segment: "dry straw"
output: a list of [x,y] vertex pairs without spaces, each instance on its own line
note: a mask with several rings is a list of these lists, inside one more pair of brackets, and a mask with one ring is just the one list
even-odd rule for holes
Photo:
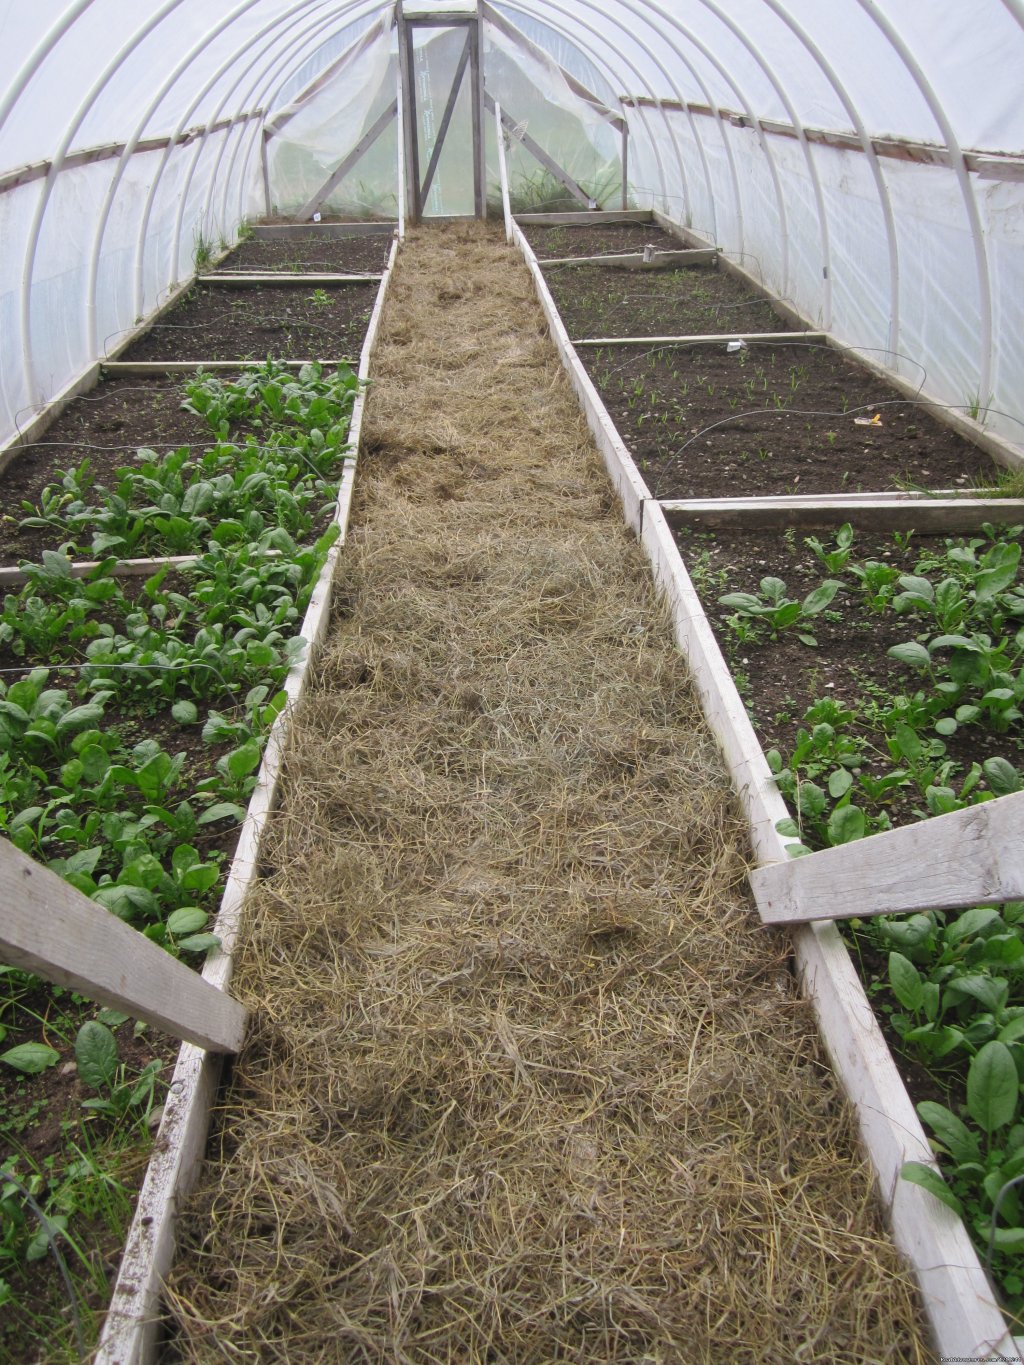
[[524,269],[490,230],[471,224],[411,233],[393,284],[369,411],[356,529],[344,556],[334,631],[288,755],[286,800],[273,828],[267,873],[252,900],[238,988],[256,1020],[221,1107],[207,1170],[182,1224],[182,1249],[168,1294],[180,1356],[190,1361],[545,1362],[884,1362],[926,1360],[912,1288],[880,1226],[845,1112],[789,973],[785,939],[758,928],[744,891],[745,836],[638,549],[625,531],[547,337]]

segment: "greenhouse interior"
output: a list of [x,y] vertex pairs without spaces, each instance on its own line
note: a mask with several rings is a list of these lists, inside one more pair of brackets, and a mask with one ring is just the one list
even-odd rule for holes
[[125,1365],[200,1361],[827,1365],[1024,1358],[1024,2],[732,0],[44,0],[3,6],[0,96],[0,652],[0,1360]]

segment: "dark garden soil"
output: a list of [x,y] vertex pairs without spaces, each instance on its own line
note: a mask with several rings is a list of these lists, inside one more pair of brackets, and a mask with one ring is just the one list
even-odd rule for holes
[[349,361],[355,368],[375,300],[376,285],[355,283],[324,290],[325,298],[295,287],[236,288],[198,285],[119,358],[127,361],[180,360],[230,360],[261,361],[269,357],[281,360],[317,359]]
[[[914,692],[923,685],[917,673],[885,654],[890,646],[913,639],[921,627],[916,618],[868,611],[852,575],[829,574],[798,533],[677,531],[675,538],[723,653],[730,666],[763,749],[791,753],[806,710],[818,699],[831,697],[845,706],[873,697]],[[813,618],[810,628],[818,642],[816,649],[799,642],[794,629],[771,641],[741,643],[726,622],[732,611],[717,600],[728,592],[758,592],[761,579],[769,575],[783,579],[790,597],[801,599],[827,577],[838,578],[844,585],[829,609]],[[944,739],[945,754],[966,772],[972,763],[1001,755],[1019,767],[1024,759],[1024,735],[1019,728],[999,736],[973,726],[961,726],[955,734]],[[865,532],[855,534],[854,560],[883,560],[912,575],[924,550],[944,547],[945,538],[914,536],[903,546],[894,537]],[[908,823],[928,815],[918,794],[897,792],[887,807],[893,824]],[[859,731],[877,753],[878,769],[868,762],[868,771],[876,775],[893,767],[880,732],[862,727]],[[822,543],[831,543],[827,531],[817,534]]]
[[791,342],[755,344],[732,354],[722,345],[645,349],[621,347],[582,348],[579,354],[654,496],[661,498],[726,497],[764,494],[881,491],[900,487],[953,488],[994,482],[997,471],[983,452],[829,346],[795,339]]
[[218,271],[273,271],[303,273],[380,273],[385,267],[393,240],[387,233],[341,238],[311,233],[298,238],[267,240],[251,239],[241,244],[216,266]]
[[620,223],[584,225],[558,225],[547,227],[528,224],[523,230],[532,249],[541,261],[562,257],[585,257],[609,254],[642,252],[646,245],[653,245],[658,251],[686,249],[683,242],[653,223]]
[[[136,1032],[131,1020],[113,1028],[125,1077],[136,1077],[150,1061],[161,1065],[149,1118],[141,1111],[133,1129],[134,1139],[110,1148],[111,1120],[81,1108],[95,1094],[80,1081],[74,1055],[74,1040],[78,1027],[97,1012],[66,990],[30,989],[3,1010],[4,1048],[27,1042],[42,1042],[60,1052],[60,1061],[40,1075],[24,1076],[6,1067],[0,1068],[0,1161],[24,1184],[33,1169],[49,1173],[71,1137],[88,1161],[104,1146],[104,1157],[90,1176],[75,1178],[68,1200],[69,1228],[88,1263],[88,1275],[64,1238],[58,1242],[76,1277],[81,1309],[98,1316],[104,1309],[109,1292],[99,1286],[114,1283],[125,1235],[122,1226],[104,1216],[105,1208],[130,1207],[141,1187],[150,1151],[146,1131],[155,1132],[161,1114],[160,1097],[171,1076],[179,1045],[176,1039],[146,1027]],[[50,1360],[38,1338],[28,1347],[22,1304],[41,1318],[70,1321],[66,1290],[52,1252],[26,1266],[6,1266],[4,1276],[11,1288],[13,1302],[0,1316],[0,1361]],[[44,1203],[50,1191],[39,1188],[35,1199]]]
[[698,335],[788,331],[792,328],[778,317],[768,299],[756,294],[731,275],[717,268],[694,266],[669,271],[637,272],[597,265],[552,266],[544,275],[571,338]]

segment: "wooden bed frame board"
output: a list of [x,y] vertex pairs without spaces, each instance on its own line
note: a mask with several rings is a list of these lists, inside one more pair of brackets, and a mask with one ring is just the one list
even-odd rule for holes
[[857,529],[885,531],[899,530],[969,532],[980,529],[985,523],[1018,524],[1024,521],[1024,499],[987,499],[945,492],[935,496],[920,495],[900,497],[880,493],[861,495],[855,502],[851,496],[794,497],[698,500],[664,500],[660,506],[673,527],[691,526],[745,529],[818,529],[836,527],[856,519]]
[[651,500],[651,495],[594,386],[574,351],[566,330],[543,277],[541,268],[516,219],[513,228],[513,239],[530,269],[540,301],[561,359],[586,416],[589,427],[603,456],[609,475],[622,502],[628,524],[639,535],[645,503]]
[[347,274],[335,273],[303,274],[292,272],[237,272],[220,271],[201,275],[196,279],[199,284],[241,288],[271,285],[277,287],[321,287],[328,288],[353,284],[379,283],[381,277],[380,273]]
[[[195,1184],[201,1166],[210,1114],[220,1077],[221,1059],[187,1044],[180,1051],[158,1136],[135,1212],[94,1365],[145,1365],[155,1359],[160,1329],[160,1291],[174,1256],[174,1224],[179,1202]],[[277,798],[283,754],[292,709],[302,693],[310,666],[328,628],[332,580],[346,534],[358,459],[347,463],[339,488],[334,519],[341,529],[314,587],[301,630],[308,646],[284,682],[289,701],[273,724],[214,928],[221,940],[221,948],[212,952],[201,975],[224,990],[230,982],[244,899],[257,874],[261,837]],[[392,246],[361,353],[358,376],[366,381],[388,286],[398,248],[397,240]],[[365,404],[365,387],[356,397],[350,427],[351,444],[357,453]]]
[[[140,377],[194,373],[200,370],[219,373],[237,373],[244,369],[263,362],[235,359],[224,361],[198,360],[172,361],[110,361],[101,363],[101,370],[110,375],[136,376]],[[352,363],[348,357],[328,359],[319,357],[315,361],[311,358],[275,362],[285,368],[297,370],[311,363],[319,363],[324,369]]]
[[576,266],[597,265],[636,270],[665,270],[683,267],[705,266],[713,268],[717,265],[718,251],[708,248],[696,249],[658,250],[648,259],[643,252],[614,253],[605,255],[555,258],[542,260],[542,267],[557,266]]
[[[589,210],[518,214],[514,216],[517,224],[524,226],[532,225],[541,226],[591,226],[597,224],[650,223],[657,221],[653,210],[597,210]],[[696,244],[701,248],[707,248],[709,244],[703,242]],[[678,228],[672,234],[679,236]]]
[[[202,556],[193,555],[157,557],[120,560],[114,565],[111,572],[113,577],[125,577],[148,576],[166,565],[174,569],[188,566],[196,562]],[[28,576],[19,566],[9,567],[0,567],[0,587],[21,585],[28,581]],[[78,561],[71,564],[70,575],[74,578],[85,577],[103,561]],[[279,556],[281,552],[275,549],[264,550],[265,557],[270,558]]]
[[[742,340],[747,344],[769,344],[798,340],[802,343],[808,341],[825,341],[827,333],[800,331],[794,332],[679,335],[639,337],[606,337],[574,339],[572,344],[576,347],[616,346],[631,347],[687,345],[727,345],[731,342]],[[551,262],[541,262],[545,266]]]

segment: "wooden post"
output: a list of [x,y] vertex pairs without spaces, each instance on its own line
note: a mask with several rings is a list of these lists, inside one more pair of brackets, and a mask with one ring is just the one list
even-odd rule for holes
[[397,178],[397,236],[399,241],[404,241],[405,235],[406,209],[405,135],[404,97],[402,75],[399,71],[396,100],[398,113],[397,160],[396,172]]
[[270,186],[268,148],[269,133],[264,126],[261,136],[261,160],[265,202],[265,212],[267,217],[272,216],[273,209]]
[[629,134],[628,123],[623,118],[621,134],[622,145],[621,156],[622,172],[621,205],[622,210],[628,210],[628,152]]
[[498,148],[499,172],[506,237],[507,242],[511,244],[513,240],[514,228],[511,209],[506,154],[505,153],[505,135],[502,123],[500,104],[495,103],[496,129]]
[[248,1012],[238,1003],[126,923],[5,840],[0,842],[0,957],[4,962],[34,973],[206,1049],[217,1052],[238,1052],[244,1037]]
[[399,63],[402,89],[402,101],[403,121],[402,131],[404,154],[406,194],[406,215],[409,222],[416,225],[420,220],[422,208],[419,196],[420,179],[413,43],[412,30],[406,19],[403,0],[398,0],[397,15]]
[[761,918],[767,924],[791,923],[965,907],[1024,898],[1024,792],[1018,792],[942,816],[752,871],[749,879]]
[[471,69],[471,115],[474,167],[474,196],[475,216],[480,219],[486,218],[486,142],[484,134],[485,100],[483,81],[482,46],[482,20],[478,12],[476,20],[470,28],[468,35]]

